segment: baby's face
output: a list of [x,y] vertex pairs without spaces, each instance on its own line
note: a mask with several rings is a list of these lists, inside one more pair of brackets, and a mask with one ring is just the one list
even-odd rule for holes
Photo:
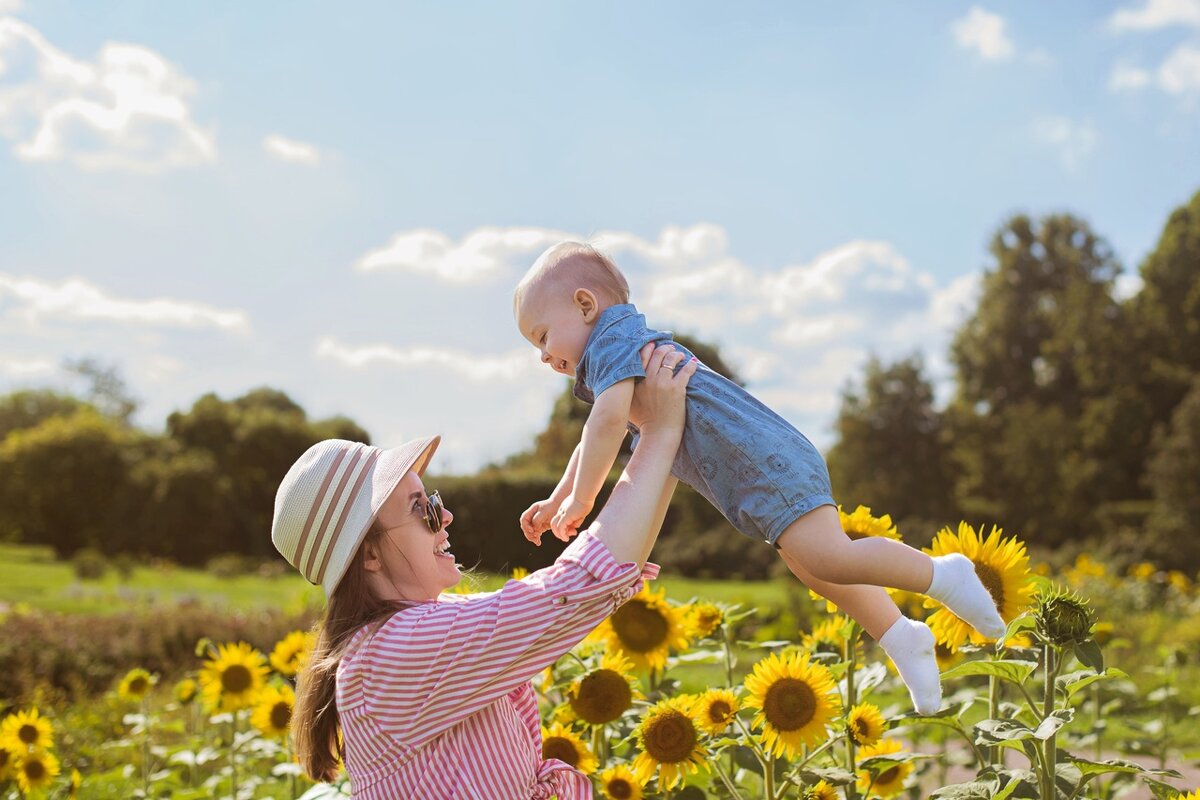
[[591,332],[595,314],[586,312],[561,292],[554,292],[554,298],[549,290],[534,291],[525,297],[519,310],[517,322],[523,336],[541,352],[541,360],[557,372],[574,377]]

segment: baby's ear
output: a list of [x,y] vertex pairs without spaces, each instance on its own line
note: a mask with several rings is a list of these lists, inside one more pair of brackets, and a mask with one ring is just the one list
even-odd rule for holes
[[589,323],[593,322],[599,313],[599,305],[596,296],[591,290],[584,288],[577,288],[573,295],[573,302],[583,315],[585,322]]

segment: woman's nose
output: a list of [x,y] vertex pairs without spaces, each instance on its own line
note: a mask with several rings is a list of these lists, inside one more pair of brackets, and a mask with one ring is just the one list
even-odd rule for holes
[[443,528],[451,524],[454,518],[453,514],[446,508],[444,506],[442,509],[442,522]]

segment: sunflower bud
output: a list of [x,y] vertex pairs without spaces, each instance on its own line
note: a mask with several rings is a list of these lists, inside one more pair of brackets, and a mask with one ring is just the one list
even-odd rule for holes
[[1060,647],[1091,640],[1095,614],[1085,600],[1073,593],[1055,589],[1037,596],[1034,612],[1037,632],[1043,640]]

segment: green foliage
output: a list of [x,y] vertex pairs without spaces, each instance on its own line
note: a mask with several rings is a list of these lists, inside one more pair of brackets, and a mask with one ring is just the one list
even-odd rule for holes
[[918,355],[885,366],[875,357],[868,362],[862,386],[849,386],[843,391],[842,404],[835,426],[839,439],[828,455],[829,471],[836,495],[846,509],[862,504],[891,515],[901,530],[917,528],[937,529],[955,517],[942,416],[934,405],[933,387],[924,374],[924,364]]
[[1154,454],[1148,468],[1148,477],[1154,493],[1154,505],[1148,521],[1148,528],[1156,549],[1155,555],[1176,565],[1194,567],[1200,563],[1200,497],[1200,373],[1198,373],[1189,392],[1174,412],[1169,428],[1156,438]]
[[69,416],[86,405],[83,400],[48,389],[19,390],[0,397],[0,442],[13,431],[35,427],[49,418]]
[[81,580],[98,580],[104,577],[109,568],[109,563],[102,553],[95,548],[87,547],[76,552],[71,559],[72,567],[77,578]]

